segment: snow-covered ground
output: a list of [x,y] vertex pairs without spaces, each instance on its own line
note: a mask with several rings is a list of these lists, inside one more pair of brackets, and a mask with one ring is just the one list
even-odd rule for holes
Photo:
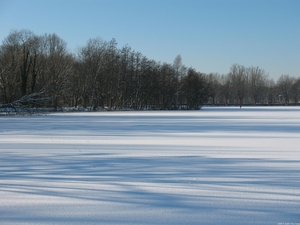
[[205,107],[199,111],[104,112],[90,113],[59,113],[46,116],[0,117],[0,224],[239,224],[295,224],[300,225],[300,107]]

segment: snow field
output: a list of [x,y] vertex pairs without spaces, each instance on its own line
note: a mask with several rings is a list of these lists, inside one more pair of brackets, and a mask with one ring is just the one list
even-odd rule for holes
[[0,224],[259,224],[300,223],[300,107],[292,107],[205,107],[199,111],[156,111],[134,112],[60,113],[34,117],[0,117]]

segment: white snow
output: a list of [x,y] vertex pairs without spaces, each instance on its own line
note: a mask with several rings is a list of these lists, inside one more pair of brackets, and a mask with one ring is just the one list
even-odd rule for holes
[[265,224],[300,224],[300,107],[205,107],[199,111],[153,111],[131,112],[61,113],[44,116],[0,117],[0,224]]

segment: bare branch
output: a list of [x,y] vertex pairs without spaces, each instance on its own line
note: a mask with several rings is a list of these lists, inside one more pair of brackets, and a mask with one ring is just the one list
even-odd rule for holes
[[30,115],[47,113],[47,112],[43,106],[45,106],[45,102],[46,103],[51,100],[51,98],[43,96],[43,95],[45,91],[41,89],[41,91],[27,95],[24,96],[20,98],[20,99],[10,103],[4,104],[0,104],[0,115],[2,113],[10,115]]

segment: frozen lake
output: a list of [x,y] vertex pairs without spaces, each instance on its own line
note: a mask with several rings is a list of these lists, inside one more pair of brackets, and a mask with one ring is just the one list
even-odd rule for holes
[[0,224],[235,224],[295,224],[300,225],[300,107],[205,107],[199,111],[174,111],[59,113],[42,116],[0,117]]

